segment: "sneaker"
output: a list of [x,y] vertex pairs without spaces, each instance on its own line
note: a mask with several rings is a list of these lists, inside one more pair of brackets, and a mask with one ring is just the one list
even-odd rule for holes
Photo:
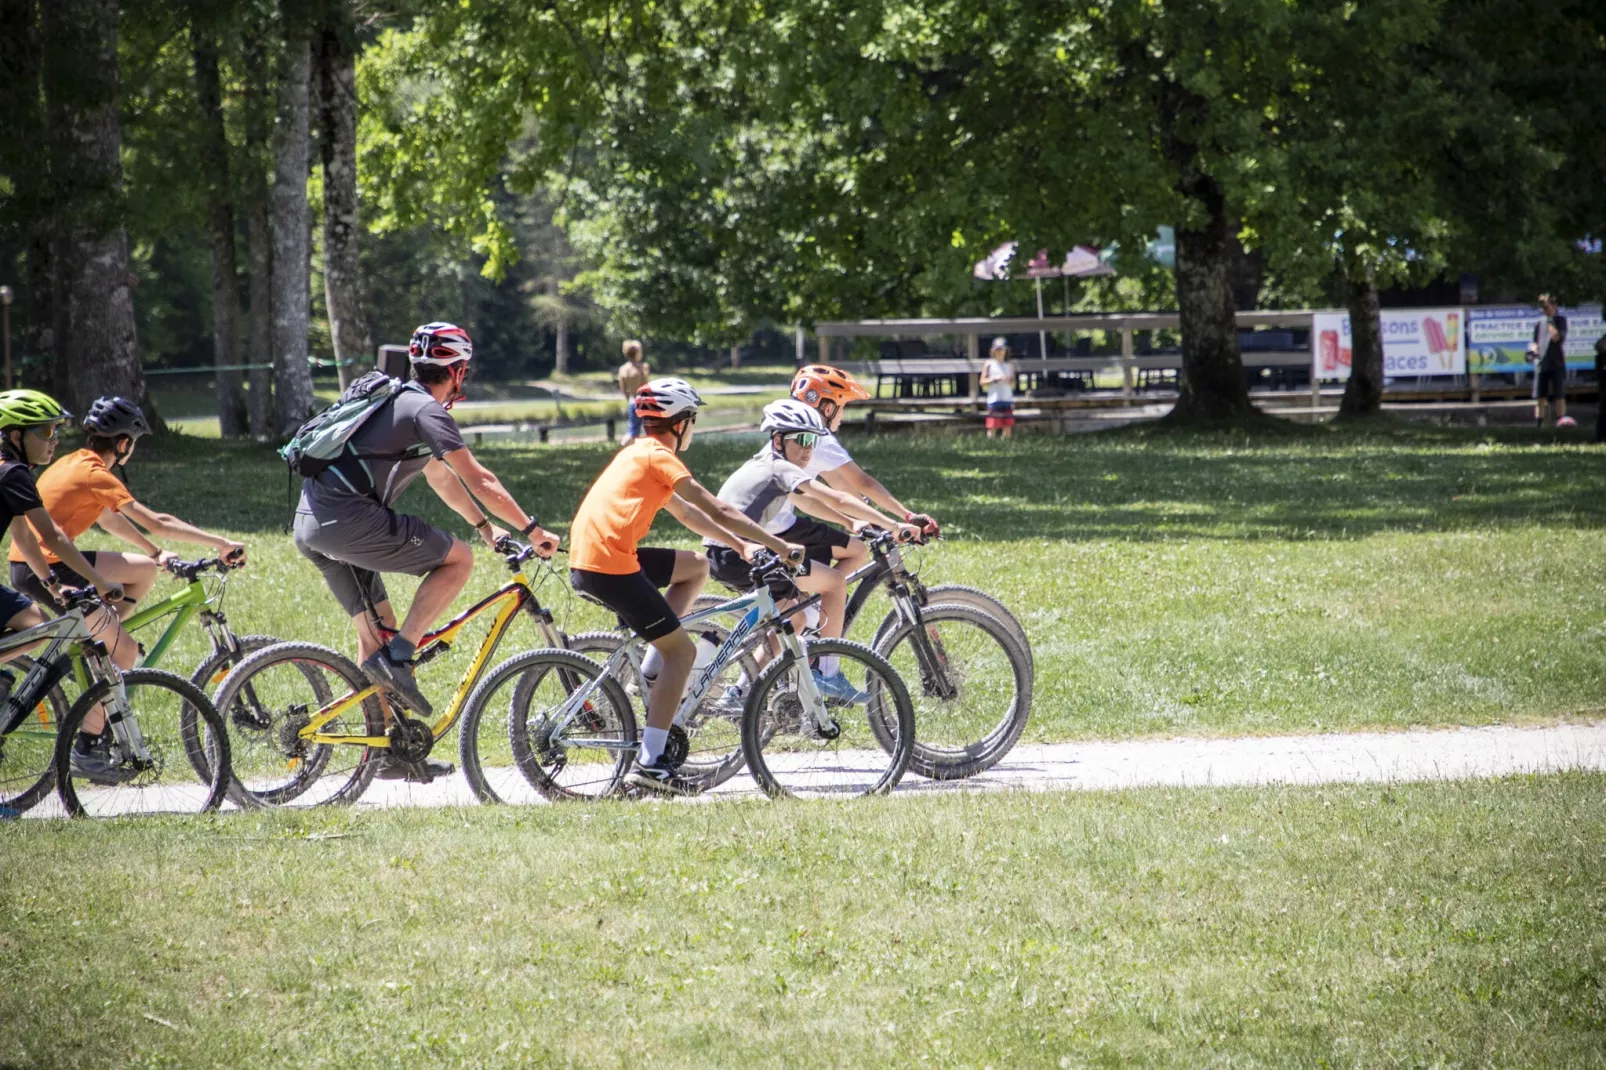
[[669,796],[687,796],[697,794],[699,790],[691,781],[679,775],[676,768],[668,765],[661,754],[656,761],[649,765],[644,765],[638,758],[626,778],[626,784],[657,794]]
[[739,685],[731,684],[724,687],[722,693],[717,698],[710,696],[704,700],[703,709],[707,714],[727,719],[739,720],[744,711],[746,703],[745,689]]
[[822,696],[827,700],[850,705],[866,705],[871,697],[869,693],[855,687],[845,674],[839,672],[830,676],[824,676],[816,669],[813,674],[815,683]]
[[415,712],[424,717],[433,716],[432,704],[419,691],[414,676],[411,662],[396,662],[391,659],[387,649],[381,648],[362,663],[363,669],[370,679],[391,689]]
[[406,781],[416,783],[428,783],[440,777],[452,775],[455,771],[455,767],[452,763],[433,758],[427,758],[420,762],[407,762],[387,754],[379,757],[379,763],[375,775],[376,779]]
[[138,771],[131,766],[115,763],[110,759],[110,742],[102,742],[93,747],[89,752],[83,752],[74,747],[70,755],[70,765],[73,775],[85,778],[93,784],[104,786],[117,786],[134,778]]

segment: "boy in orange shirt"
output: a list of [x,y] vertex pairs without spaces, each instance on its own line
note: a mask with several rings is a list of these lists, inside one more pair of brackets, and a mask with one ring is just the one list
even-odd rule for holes
[[695,643],[680,625],[679,616],[688,610],[709,576],[706,558],[700,553],[638,546],[660,510],[666,510],[691,531],[739,550],[748,561],[762,547],[795,561],[802,561],[803,548],[777,539],[695,481],[678,455],[689,446],[701,398],[688,383],[675,377],[651,380],[637,392],[633,407],[644,423],[642,435],[620,450],[589,490],[571,524],[570,576],[573,590],[609,608],[651,646],[642,666],[646,675],[657,674],[649,695],[647,723],[628,783],[662,794],[688,794],[692,788],[664,759],[665,744],[695,659]]
[[[134,454],[138,439],[151,430],[139,407],[125,398],[108,396],[97,399],[82,422],[88,435],[85,447],[58,460],[39,476],[36,487],[47,511],[69,539],[75,540],[95,525],[142,550],[143,555],[106,551],[83,551],[83,556],[101,575],[124,587],[125,599],[118,606],[119,616],[126,617],[154,584],[158,565],[176,556],[159,548],[140,529],[178,541],[211,547],[227,560],[244,564],[244,545],[149,508],[138,502],[109,466],[126,464]],[[49,589],[29,568],[15,540],[9,555],[11,584],[43,606],[60,608]],[[89,582],[46,551],[52,580],[73,587]]]

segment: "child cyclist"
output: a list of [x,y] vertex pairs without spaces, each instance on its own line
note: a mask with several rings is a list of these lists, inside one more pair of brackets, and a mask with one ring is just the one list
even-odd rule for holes
[[708,562],[697,552],[638,546],[659,511],[664,509],[692,532],[740,549],[748,559],[762,547],[799,562],[804,549],[774,537],[737,510],[721,502],[694,479],[678,455],[690,445],[701,398],[688,383],[675,377],[652,380],[637,391],[633,407],[643,422],[642,435],[621,449],[588,491],[571,524],[570,576],[573,590],[607,607],[650,646],[643,667],[645,676],[657,675],[649,693],[647,722],[635,763],[626,782],[660,794],[689,794],[692,786],[665,761],[664,746],[695,660],[695,643],[678,623],[706,582]]
[[[82,424],[88,433],[85,447],[55,462],[37,478],[37,491],[52,519],[73,541],[96,525],[143,551],[139,554],[87,550],[82,556],[103,575],[123,585],[125,597],[117,609],[124,618],[155,583],[158,566],[177,556],[158,547],[140,529],[164,538],[211,547],[230,562],[244,564],[245,547],[236,541],[203,530],[139,503],[111,469],[111,465],[125,466],[133,456],[139,438],[151,430],[139,407],[125,398],[108,396],[95,400]],[[11,584],[39,604],[60,609],[48,587],[28,568],[20,544],[14,542],[9,555]],[[69,585],[85,585],[89,581],[47,551],[52,581]]]
[[[19,389],[0,392],[0,521],[8,528],[34,576],[48,581],[51,569],[41,549],[41,543],[112,603],[123,597],[120,585],[103,577],[75,547],[50,516],[38,494],[31,467],[50,463],[57,444],[60,426],[72,418],[54,399],[36,390]],[[92,779],[100,775],[115,784],[118,774],[110,760],[104,735],[104,712],[97,711],[86,717],[70,757],[74,770]],[[136,645],[126,637],[113,614],[101,609],[86,619],[90,632],[105,645],[119,668],[132,668],[136,655]],[[46,623],[47,617],[27,596],[0,585],[0,619],[6,631],[19,631]],[[14,674],[0,670],[0,688],[7,694],[15,681]],[[6,652],[0,660],[15,658],[33,647],[23,646]]]
[[[917,536],[919,530],[893,521],[859,499],[810,478],[807,469],[820,441],[830,435],[819,412],[798,400],[786,399],[770,403],[764,408],[761,430],[769,436],[769,441],[723,483],[717,497],[772,534],[778,533],[777,518],[789,504],[809,514],[855,530],[869,523],[895,531],[905,538]],[[816,559],[795,583],[803,591],[821,594],[819,634],[827,638],[841,637],[846,605],[846,574]],[[748,565],[737,549],[720,539],[705,539],[711,576],[735,590],[748,590],[753,586]],[[815,674],[817,686],[826,697],[856,704],[866,703],[870,697],[840,673],[837,657],[821,657]]]
[[[852,401],[868,399],[870,395],[849,373],[831,366],[809,365],[796,372],[790,392],[793,398],[817,410],[831,432],[819,440],[804,470],[811,479],[818,478],[838,490],[882,508],[928,535],[939,535],[939,525],[932,516],[912,511],[856,463],[835,434],[841,423],[845,406]],[[868,551],[862,542],[817,520],[797,517],[789,505],[777,519],[781,538],[807,546],[809,559],[829,564],[833,559],[851,570],[864,562]]]

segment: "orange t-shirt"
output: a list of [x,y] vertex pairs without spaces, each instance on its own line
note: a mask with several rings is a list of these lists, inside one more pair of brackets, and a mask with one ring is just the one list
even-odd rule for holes
[[[59,459],[37,478],[37,488],[46,510],[69,539],[75,540],[95,524],[102,512],[108,509],[119,510],[135,500],[121,481],[92,450],[82,449]],[[25,561],[14,539],[8,556],[11,562]],[[54,563],[60,560],[46,549],[47,560]]]
[[690,477],[689,470],[670,448],[651,438],[642,437],[620,450],[589,490],[570,525],[570,568],[612,575],[626,575],[640,570],[636,549],[680,481]]

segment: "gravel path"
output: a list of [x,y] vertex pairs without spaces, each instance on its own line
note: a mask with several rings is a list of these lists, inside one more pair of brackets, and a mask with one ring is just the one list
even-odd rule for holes
[[[1285,783],[1400,782],[1469,778],[1575,769],[1606,771],[1606,722],[1517,728],[1503,726],[1437,730],[1220,739],[1176,739],[1019,746],[990,772],[966,781],[939,783],[908,774],[896,791],[901,794],[969,790],[1106,790],[1158,785],[1221,786]],[[474,804],[466,782],[458,775],[426,786],[374,781],[359,805],[367,806],[433,806]],[[739,777],[719,794],[740,794],[754,790],[750,779]]]

